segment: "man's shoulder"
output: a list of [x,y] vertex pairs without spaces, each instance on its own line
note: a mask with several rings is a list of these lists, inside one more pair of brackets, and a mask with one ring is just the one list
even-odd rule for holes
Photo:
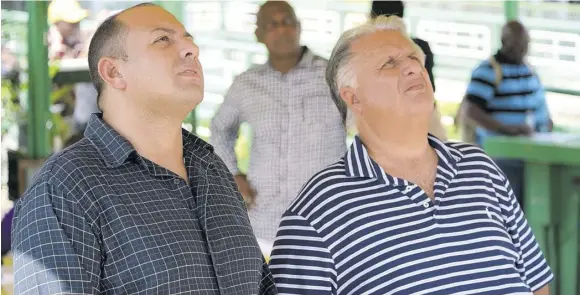
[[485,59],[480,61],[479,61],[474,68],[474,70],[484,70],[486,71],[493,70],[493,67],[491,61],[490,63],[490,59]]
[[329,60],[321,56],[314,54],[313,53],[312,62],[312,66],[317,67],[323,67],[325,70]]
[[473,68],[472,73],[472,78],[477,78],[491,83],[495,83],[496,77],[496,73],[492,65],[488,59],[481,61]]
[[267,74],[268,68],[269,67],[267,63],[263,64],[255,64],[251,66],[246,70],[235,76],[234,79],[233,83],[254,79],[259,76],[265,74]]
[[329,166],[328,166],[312,176],[308,182],[303,186],[297,197],[290,205],[286,211],[305,216],[304,213],[310,213],[317,208],[321,204],[337,193],[337,189],[341,183],[347,182],[348,178],[346,174],[345,163],[343,159]]
[[106,169],[105,165],[100,154],[97,150],[87,138],[82,138],[81,140],[49,157],[35,175],[29,187],[36,186],[40,184],[48,184],[57,187],[72,187],[82,179],[91,175],[96,175],[99,169]]
[[483,149],[478,146],[474,145],[470,143],[462,142],[446,142],[445,144],[452,152],[455,151],[459,154],[461,154],[461,159],[459,162],[460,169],[471,169],[476,166],[487,171],[489,175],[503,180],[504,177],[500,170],[493,160]]

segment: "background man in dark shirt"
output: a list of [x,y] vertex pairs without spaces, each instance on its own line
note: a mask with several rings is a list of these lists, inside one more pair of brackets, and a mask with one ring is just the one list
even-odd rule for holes
[[230,173],[210,145],[181,128],[182,121],[202,99],[204,89],[202,69],[198,59],[199,49],[176,17],[154,4],[141,4],[105,20],[96,31],[89,48],[89,68],[103,114],[91,116],[83,139],[52,157],[47,161],[15,208],[13,239],[15,294],[276,294],[272,278],[253,233],[242,198]]

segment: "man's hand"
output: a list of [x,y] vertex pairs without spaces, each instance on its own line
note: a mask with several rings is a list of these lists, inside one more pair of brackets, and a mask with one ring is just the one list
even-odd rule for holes
[[239,190],[243,197],[249,210],[250,209],[255,206],[255,199],[256,193],[252,188],[245,175],[241,174],[235,176],[235,180]]
[[534,295],[550,295],[549,286],[547,285],[543,287],[535,292],[534,291]]
[[531,136],[534,132],[534,131],[530,126],[526,125],[504,125],[501,131],[505,134],[507,135],[514,136]]

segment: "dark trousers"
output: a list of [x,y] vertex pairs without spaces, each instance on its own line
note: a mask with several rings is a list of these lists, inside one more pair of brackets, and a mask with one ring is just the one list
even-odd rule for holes
[[521,160],[505,159],[494,159],[495,162],[507,177],[510,183],[516,198],[520,205],[523,211],[524,206],[523,202],[524,194],[524,164]]

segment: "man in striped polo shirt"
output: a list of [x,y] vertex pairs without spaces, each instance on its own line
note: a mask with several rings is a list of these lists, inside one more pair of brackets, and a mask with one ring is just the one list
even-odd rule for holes
[[[502,28],[502,47],[496,54],[478,65],[474,70],[466,92],[466,115],[478,125],[475,131],[475,139],[478,145],[482,145],[487,137],[500,135],[509,136],[523,136],[530,135],[535,132],[544,132],[551,131],[552,125],[547,105],[543,86],[538,77],[524,60],[529,48],[529,36],[527,31],[521,23],[516,21],[510,21]],[[522,207],[524,168],[524,163],[518,160],[506,159],[494,159],[496,163],[506,175],[510,181],[515,194]]]
[[280,294],[549,294],[548,285],[553,275],[527,223],[505,176],[480,148],[464,143],[445,143],[428,134],[429,116],[433,106],[433,90],[424,66],[424,55],[407,34],[404,22],[397,16],[380,16],[368,23],[344,33],[333,50],[328,66],[326,76],[334,101],[346,121],[348,109],[359,132],[345,157],[313,176],[284,214],[273,249],[270,266]]

